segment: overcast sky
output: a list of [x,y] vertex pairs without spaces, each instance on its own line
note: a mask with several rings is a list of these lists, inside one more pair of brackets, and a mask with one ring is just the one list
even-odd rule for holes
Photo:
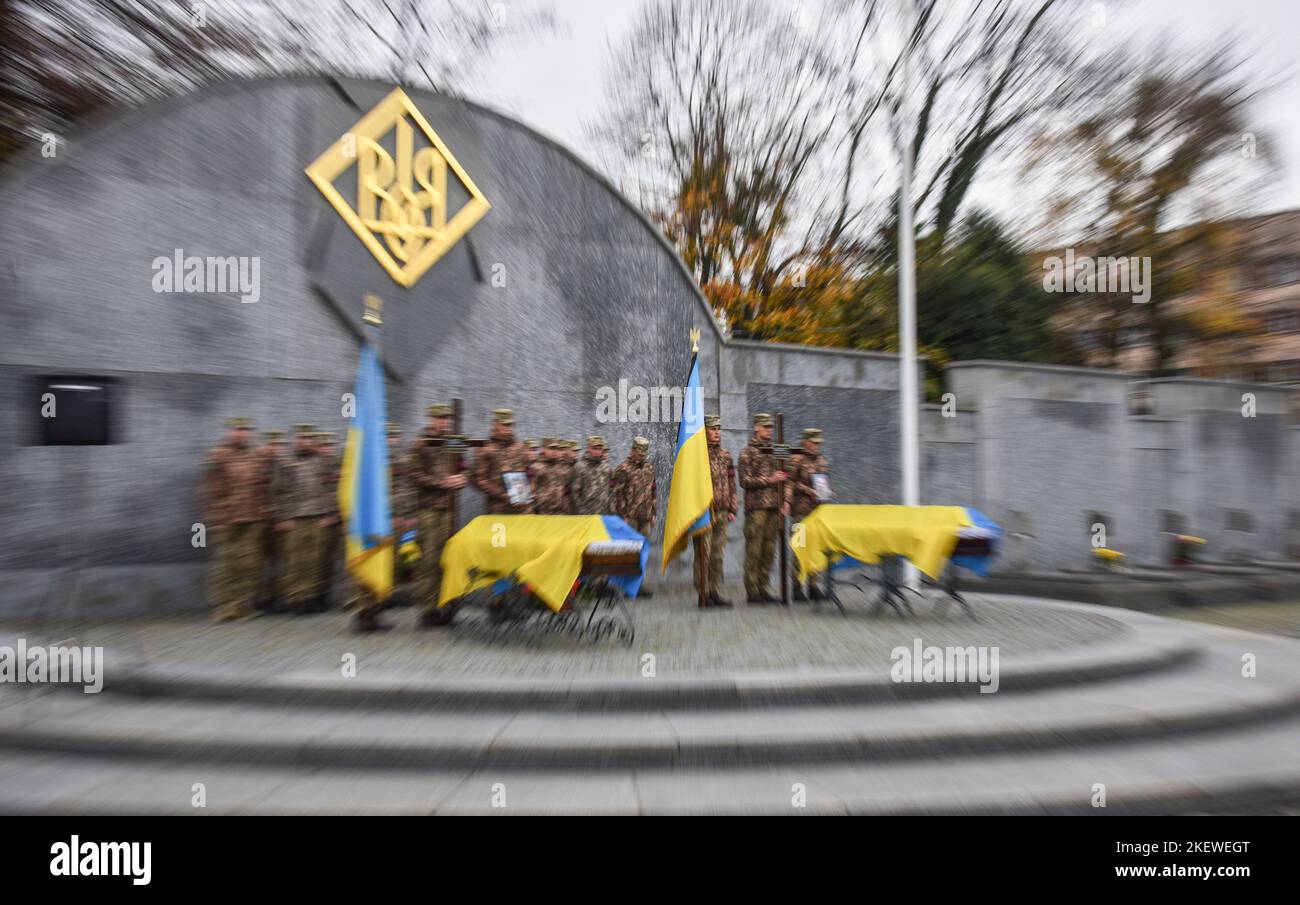
[[[465,93],[511,115],[572,148],[589,161],[596,162],[583,125],[596,116],[601,106],[603,66],[612,45],[616,47],[631,25],[642,0],[555,0],[554,7],[562,25],[560,34],[543,37],[534,44],[509,47],[483,69],[480,90]],[[1108,3],[1107,20],[1112,34],[1136,41],[1155,40],[1164,34],[1199,44],[1236,33],[1255,53],[1261,80],[1268,74],[1285,74],[1285,82],[1257,108],[1258,134],[1271,136],[1281,168],[1274,178],[1275,190],[1260,201],[1265,211],[1300,207],[1300,79],[1296,70],[1300,0],[1131,0],[1129,4]],[[971,200],[997,209],[1011,193],[987,186]]]

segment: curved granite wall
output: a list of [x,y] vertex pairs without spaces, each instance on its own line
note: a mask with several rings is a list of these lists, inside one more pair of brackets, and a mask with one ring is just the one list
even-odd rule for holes
[[[0,517],[0,569],[9,577],[6,608],[73,596],[51,587],[52,566],[79,565],[78,575],[95,574],[93,594],[135,609],[173,603],[179,588],[193,596],[201,553],[190,546],[190,526],[199,519],[197,468],[226,416],[245,413],[265,428],[305,420],[342,430],[340,396],[353,385],[362,294],[375,291],[384,301],[391,415],[414,432],[425,404],[458,396],[465,401],[465,431],[480,434],[493,406],[514,407],[521,436],[605,434],[620,458],[638,432],[650,436],[665,480],[675,424],[598,423],[595,395],[602,386],[680,384],[689,362],[688,327],[701,326],[706,395],[717,400],[717,332],[686,270],[648,221],[573,155],[518,123],[462,100],[412,90],[411,98],[493,206],[484,218],[409,290],[393,282],[302,171],[392,89],[388,84],[302,78],[225,84],[189,96],[110,116],[68,137],[52,158],[29,154],[5,174],[0,224],[0,370],[3,513]],[[36,378],[52,374],[117,378],[115,444],[91,447],[35,446]],[[178,249],[187,255],[259,258],[260,299],[248,305],[236,295],[155,293],[152,261]],[[477,512],[477,494],[466,493],[466,516]]]

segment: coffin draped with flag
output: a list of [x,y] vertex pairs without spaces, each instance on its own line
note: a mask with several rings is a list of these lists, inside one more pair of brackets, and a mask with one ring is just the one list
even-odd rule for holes
[[[909,560],[924,574],[937,582],[950,558],[957,565],[980,574],[987,574],[989,561],[1002,535],[1001,529],[982,512],[971,507],[930,505],[924,506],[822,504],[796,526],[791,545],[799,564],[800,578],[805,579],[827,569],[879,563],[884,556],[900,556]],[[993,546],[988,556],[952,556],[961,538],[978,536],[988,538]]]
[[360,585],[382,601],[392,593],[395,555],[392,528],[386,424],[385,381],[378,351],[373,343],[366,341],[362,345],[355,389],[355,416],[348,430],[338,489],[340,512],[346,531],[346,556],[348,568]]
[[698,353],[694,353],[683,401],[683,409],[672,470],[663,535],[661,571],[666,571],[668,563],[683,551],[692,537],[708,529],[711,523],[710,508],[714,499],[703,416],[703,400],[699,377]]

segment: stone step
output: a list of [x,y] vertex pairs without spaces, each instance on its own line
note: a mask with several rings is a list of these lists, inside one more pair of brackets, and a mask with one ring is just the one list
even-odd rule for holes
[[[1234,728],[1181,737],[1175,745],[1161,739],[1086,745],[1068,751],[987,753],[940,759],[762,767],[584,770],[305,768],[89,757],[65,754],[4,752],[0,759],[0,812],[14,814],[770,814],[984,814],[1271,813],[1300,802],[1300,717],[1242,730]],[[1093,807],[1098,783],[1105,785],[1106,808]],[[793,806],[799,788],[804,790],[806,807]],[[206,808],[193,807],[200,783]]]
[[[0,712],[0,749],[311,766],[542,769],[727,766],[949,757],[972,752],[1060,748],[1089,743],[1158,737],[1270,720],[1300,710],[1300,646],[1289,640],[1207,630],[1201,655],[1159,673],[1011,695],[978,693],[957,698],[727,709],[599,712],[512,708],[429,712],[369,706],[316,706],[142,698],[48,691],[9,693]],[[1259,677],[1241,678],[1241,654],[1246,640],[1261,664]]]
[[[371,671],[345,679],[339,671],[265,675],[120,664],[106,670],[106,689],[117,695],[201,701],[310,706],[378,707],[444,711],[521,710],[596,711],[603,713],[645,710],[705,710],[807,705],[834,705],[961,697],[980,693],[974,684],[936,683],[898,683],[891,679],[888,662],[873,670],[823,670],[751,672],[718,676],[661,676],[629,679],[590,677],[568,679],[443,676],[433,678]],[[1121,640],[1001,658],[998,693],[1039,691],[1151,674],[1186,665],[1199,650],[1191,632],[1165,619],[1133,624]]]

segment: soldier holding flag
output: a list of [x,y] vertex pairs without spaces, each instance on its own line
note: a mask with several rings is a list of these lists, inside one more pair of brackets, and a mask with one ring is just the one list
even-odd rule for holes
[[[338,487],[338,501],[346,536],[347,563],[361,592],[354,621],[357,630],[367,632],[388,628],[378,620],[379,611],[393,590],[395,555],[390,492],[386,422],[385,378],[377,344],[377,329],[368,329],[361,350],[355,390],[356,408],[355,418],[349,427]],[[364,321],[375,328],[380,324],[378,298],[367,296],[367,309]]]

